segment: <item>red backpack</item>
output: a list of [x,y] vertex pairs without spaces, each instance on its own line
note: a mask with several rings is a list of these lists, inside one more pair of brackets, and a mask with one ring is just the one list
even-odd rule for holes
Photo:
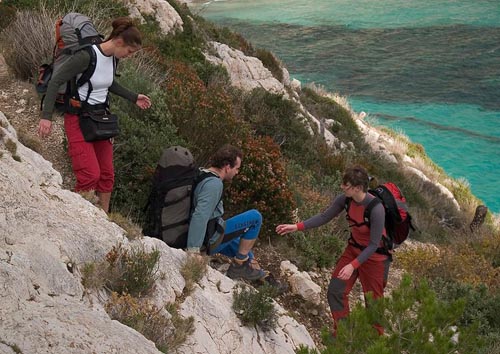
[[[390,251],[397,247],[405,241],[409,235],[410,229],[415,231],[415,228],[411,222],[412,218],[408,211],[406,200],[401,191],[393,182],[388,182],[378,186],[374,189],[367,191],[376,198],[371,201],[365,209],[363,217],[364,221],[355,226],[370,225],[370,216],[372,209],[381,202],[385,210],[385,228],[388,236],[384,240],[385,247],[381,249],[377,249],[378,253],[386,254]],[[346,198],[345,209],[348,217],[348,212],[351,198]]]

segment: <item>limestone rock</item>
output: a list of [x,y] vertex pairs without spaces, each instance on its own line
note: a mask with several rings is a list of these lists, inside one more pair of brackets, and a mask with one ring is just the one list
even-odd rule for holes
[[165,0],[125,0],[125,5],[128,7],[132,17],[143,19],[141,14],[150,15],[154,16],[158,23],[163,34],[166,34],[172,31],[178,30],[183,31],[183,22],[180,16],[174,8]]
[[272,74],[262,63],[258,58],[246,56],[243,52],[231,48],[225,44],[214,42],[209,43],[215,53],[214,55],[205,53],[207,60],[217,65],[223,65],[228,72],[233,85],[246,91],[250,91],[257,87],[261,87],[272,93],[282,94],[288,96],[282,83],[275,78]]
[[298,271],[298,268],[289,261],[282,261],[280,267],[281,271],[287,278],[291,288],[292,292],[301,296],[306,300],[311,302],[319,306],[321,299],[321,287],[312,281],[310,275],[306,272],[302,272]]
[[[88,297],[81,283],[81,270],[86,263],[101,261],[113,246],[121,243],[124,247],[141,246],[148,250],[157,249],[161,254],[159,269],[162,274],[155,285],[151,301],[160,308],[182,297],[185,282],[180,272],[187,256],[184,251],[171,248],[159,240],[146,237],[132,242],[127,240],[122,229],[110,221],[105,213],[75,193],[61,188],[61,176],[46,160],[17,141],[15,131],[0,111],[0,316],[0,352],[9,353],[19,349],[23,353],[160,353],[152,342],[134,330],[110,318],[104,310],[106,296]],[[277,305],[280,314],[277,329],[268,332],[242,327],[232,308],[232,290],[236,283],[210,267],[207,275],[181,305],[181,315],[194,317],[195,331],[180,351],[186,353],[294,353],[300,344],[314,348],[314,342],[305,327],[286,315],[284,310]],[[6,138],[12,140],[17,146],[18,161],[5,147]]]

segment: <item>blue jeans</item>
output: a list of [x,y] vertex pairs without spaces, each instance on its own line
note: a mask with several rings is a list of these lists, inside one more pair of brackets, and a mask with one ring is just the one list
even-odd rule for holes
[[[249,240],[253,240],[257,238],[262,224],[262,216],[259,211],[253,209],[234,216],[226,221],[224,236],[230,238],[232,234],[236,234],[237,236],[226,242],[221,243],[212,254],[220,253],[229,257],[234,257],[238,251],[241,239]],[[248,255],[252,260],[254,257],[253,253],[250,251]]]

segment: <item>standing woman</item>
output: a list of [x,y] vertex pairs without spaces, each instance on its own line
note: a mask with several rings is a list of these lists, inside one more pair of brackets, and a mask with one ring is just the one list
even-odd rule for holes
[[[384,245],[383,238],[386,233],[384,226],[385,220],[385,210],[381,202],[368,192],[369,177],[367,172],[362,166],[353,166],[344,172],[341,187],[344,193],[337,196],[323,212],[296,224],[281,224],[276,227],[276,232],[282,236],[291,232],[308,230],[325,224],[336,217],[347,208],[347,219],[352,232],[347,246],[339,259],[333,272],[327,293],[327,297],[334,323],[333,335],[335,336],[338,322],[349,315],[349,294],[356,280],[360,280],[365,296],[370,292],[374,299],[383,297],[391,258],[388,251]],[[381,336],[385,329],[379,324],[374,322],[373,326]],[[369,223],[364,220],[364,211],[371,208]]]
[[[112,22],[113,30],[107,39],[101,44],[93,45],[92,49],[96,55],[96,68],[89,81],[77,89],[82,111],[91,111],[95,109],[107,109],[109,92],[127,99],[142,109],[148,109],[151,105],[150,99],[145,95],[132,92],[121,86],[114,80],[116,60],[128,57],[140,49],[142,44],[141,34],[130,18],[120,17]],[[113,149],[112,139],[86,142],[80,129],[79,116],[67,110],[64,116],[64,125],[68,143],[68,152],[71,158],[73,171],[76,177],[75,192],[84,191],[95,191],[99,199],[99,204],[104,211],[108,212],[114,183]],[[89,67],[91,56],[88,50],[80,50],[73,55],[61,68],[49,83],[43,105],[38,131],[39,136],[43,138],[50,134],[52,125],[52,116],[59,87],[72,79],[82,74]]]

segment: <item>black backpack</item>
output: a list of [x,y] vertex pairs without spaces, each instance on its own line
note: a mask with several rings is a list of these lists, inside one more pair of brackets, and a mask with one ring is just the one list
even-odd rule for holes
[[179,146],[172,146],[164,150],[159,161],[152,179],[152,187],[145,210],[146,218],[143,228],[144,235],[161,239],[170,246],[176,248],[186,248],[188,231],[192,205],[192,195],[198,183],[209,177],[218,177],[214,174],[198,168],[195,164],[191,152],[186,148]]
[[[346,218],[349,222],[351,228],[353,226],[370,225],[370,215],[373,208],[381,202],[385,210],[385,226],[387,237],[383,238],[384,247],[378,248],[376,253],[386,254],[390,254],[393,249],[397,247],[405,241],[409,235],[410,229],[415,231],[415,228],[411,222],[412,218],[408,211],[406,200],[401,191],[393,182],[388,182],[368,191],[371,194],[376,197],[365,208],[362,222],[357,223],[349,217],[348,209],[353,198],[346,198],[345,204]],[[358,243],[351,237],[349,242],[357,248],[363,249],[366,248]]]

